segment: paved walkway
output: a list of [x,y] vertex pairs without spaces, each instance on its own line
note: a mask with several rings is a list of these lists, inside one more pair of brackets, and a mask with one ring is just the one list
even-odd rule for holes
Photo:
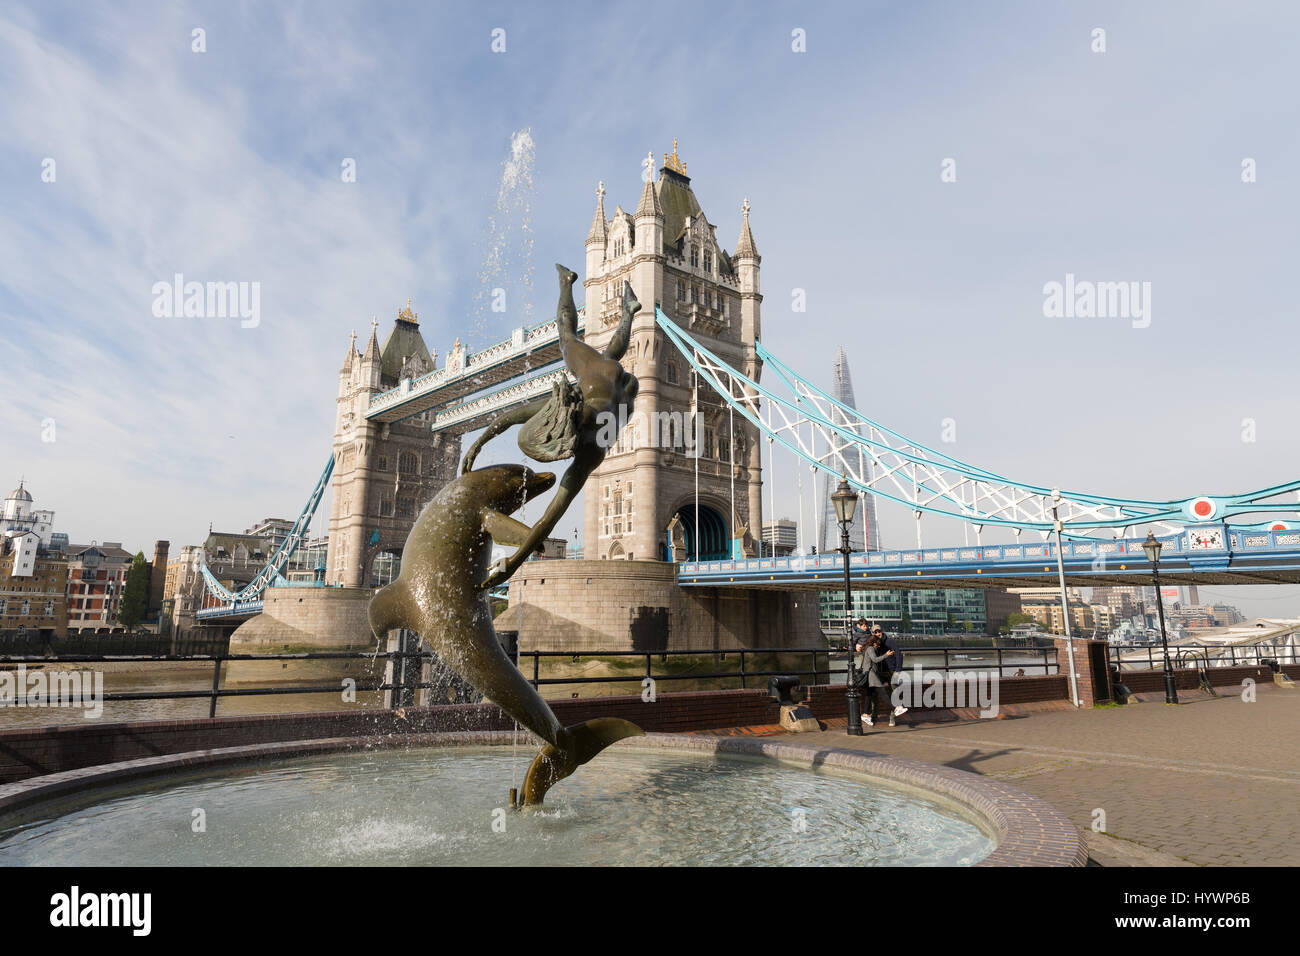
[[[859,748],[876,753],[925,760],[1005,781],[1042,797],[1068,815],[1088,839],[1093,860],[1103,865],[1300,865],[1300,692],[1261,687],[1256,702],[1246,704],[1238,696],[1196,699],[1176,707],[1150,702],[1120,707],[1048,712],[1015,718],[870,729],[861,738],[846,735],[842,718],[823,732],[788,738],[791,742]],[[1105,836],[1091,830],[1097,809],[1105,812]]]

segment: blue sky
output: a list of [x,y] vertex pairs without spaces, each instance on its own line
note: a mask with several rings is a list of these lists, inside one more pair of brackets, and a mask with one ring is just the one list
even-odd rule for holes
[[[745,195],[763,262],[763,341],[809,377],[828,379],[835,345],[848,347],[860,408],[903,433],[934,444],[945,418],[956,419],[955,456],[1024,481],[1124,496],[1161,498],[1261,488],[1296,476],[1294,263],[1299,157],[1294,39],[1300,14],[1290,3],[900,3],[567,5],[562,12],[525,4],[40,4],[0,12],[0,335],[11,363],[0,398],[2,481],[27,483],[73,539],[119,540],[147,551],[156,537],[195,543],[212,523],[236,531],[267,515],[294,516],[329,452],[338,366],[352,328],[364,337],[373,313],[385,327],[410,295],[430,347],[486,343],[554,307],[552,261],[581,268],[597,179],[608,185],[607,207],[636,204],[641,158],[678,140],[699,198],[727,248],[734,247]],[[261,323],[153,317],[150,287],[179,271],[191,278],[261,282]],[[1042,286],[1065,277],[1152,282],[1152,322],[1044,318]],[[512,135],[524,128],[536,144],[531,187],[504,219],[495,206]],[[481,310],[481,276],[494,244],[505,250],[511,309],[505,316]],[[1294,590],[1249,592],[1254,613],[1300,612]],[[910,518],[881,506],[885,545],[911,540]],[[778,512],[794,514],[791,464],[777,460]],[[356,158],[357,183],[339,181],[343,158]],[[943,158],[957,160],[957,182],[939,181]],[[808,313],[790,311],[794,288],[807,290]],[[1256,159],[1258,182],[1240,182],[1245,157]],[[1091,30],[1106,29],[1106,53],[1091,52]],[[806,30],[807,53],[791,51],[792,29]],[[490,52],[495,27],[506,29],[506,53]],[[205,29],[207,52],[191,52],[193,28]],[[44,158],[57,161],[55,183],[40,181]],[[42,442],[42,421],[53,418],[58,439]],[[1257,441],[1241,441],[1245,418],[1255,421]]]

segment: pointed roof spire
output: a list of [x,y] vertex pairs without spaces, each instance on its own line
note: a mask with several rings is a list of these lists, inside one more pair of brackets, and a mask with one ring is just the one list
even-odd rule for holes
[[603,202],[605,191],[603,181],[599,181],[596,191],[597,203],[591,227],[586,242],[587,246],[598,242],[602,247],[607,241],[606,219]]
[[377,338],[377,317],[372,316],[371,333],[363,357],[363,361],[379,363],[381,359]]
[[647,176],[636,212],[635,217],[651,216],[663,219],[663,211],[656,190],[652,172],[653,166],[653,152],[647,155],[648,161],[646,165]]
[[352,330],[348,349],[342,366],[340,372],[346,372],[350,371],[357,355],[355,346],[356,336],[356,331]]
[[744,257],[759,259],[749,221],[750,204],[746,196],[742,204],[743,221],[740,235],[735,252],[732,258],[737,259]]

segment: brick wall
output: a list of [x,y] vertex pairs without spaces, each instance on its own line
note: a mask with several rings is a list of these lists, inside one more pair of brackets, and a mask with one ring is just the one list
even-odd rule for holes
[[[1018,678],[1003,678],[998,685],[998,706],[1036,703],[1050,701],[1069,700],[1068,677],[1064,675],[1047,675]],[[830,686],[823,685],[806,688],[806,702],[818,719],[824,720],[847,717],[846,688],[842,686]],[[947,708],[912,707],[909,719],[925,719],[935,711],[943,711]],[[868,713],[869,703],[864,693],[862,700],[862,713]]]
[[[1113,700],[1109,674],[1109,644],[1105,641],[1075,638],[1073,642],[1074,656],[1079,702],[1081,707],[1092,707],[1095,703]],[[1070,641],[1057,637],[1054,641],[1058,670],[1065,678],[1068,688],[1070,669]],[[1101,647],[1106,663],[1098,669],[1092,665],[1093,647]]]
[[[1245,665],[1236,667],[1210,668],[1209,672],[1211,683],[1216,687],[1232,687],[1240,690],[1243,679],[1252,678],[1259,684],[1273,684],[1272,671],[1267,667]],[[1132,692],[1140,694],[1164,694],[1164,678],[1162,668],[1155,669],[1122,670],[1119,678]],[[1193,691],[1199,688],[1198,672],[1192,668],[1174,668],[1175,688],[1179,690]],[[1294,679],[1300,676],[1300,665],[1285,665],[1282,670]]]

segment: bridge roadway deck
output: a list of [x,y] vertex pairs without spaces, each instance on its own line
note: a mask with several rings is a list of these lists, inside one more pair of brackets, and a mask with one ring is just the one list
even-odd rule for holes
[[[853,589],[890,588],[987,588],[1057,586],[1058,576],[1055,544],[980,546],[857,553],[850,556],[850,581]],[[1204,548],[1204,528],[1197,526],[1177,535],[1164,537],[1159,570],[1161,581],[1170,585],[1205,584],[1300,584],[1300,532],[1229,531],[1222,538],[1226,547]],[[843,587],[843,556],[836,554],[753,559],[686,562],[679,564],[678,583],[685,586],[817,591]],[[1154,582],[1151,567],[1141,548],[1142,538],[1066,543],[1062,557],[1067,581],[1071,586],[1142,585]]]
[[[442,409],[455,412],[455,403],[518,378],[545,370],[559,362],[561,357],[556,319],[552,319],[535,327],[516,329],[511,338],[472,353],[465,354],[459,366],[449,365],[415,379],[408,379],[397,387],[374,396],[366,414],[368,421],[395,422],[429,410]],[[585,311],[580,307],[578,317],[578,331],[584,331]],[[472,430],[471,426],[459,423],[461,430]],[[492,411],[499,411],[501,406],[494,406]]]

